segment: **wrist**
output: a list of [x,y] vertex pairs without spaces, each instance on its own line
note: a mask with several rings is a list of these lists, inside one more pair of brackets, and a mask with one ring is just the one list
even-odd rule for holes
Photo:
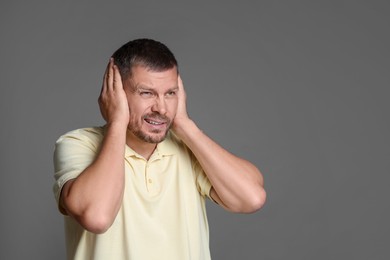
[[119,121],[111,121],[107,122],[105,126],[107,131],[118,133],[122,133],[126,134],[128,123],[128,122],[117,120]]
[[194,121],[190,120],[192,119],[187,118],[176,122],[176,120],[174,123],[173,130],[177,136],[185,142],[188,140],[193,138],[198,134],[202,132],[197,126]]

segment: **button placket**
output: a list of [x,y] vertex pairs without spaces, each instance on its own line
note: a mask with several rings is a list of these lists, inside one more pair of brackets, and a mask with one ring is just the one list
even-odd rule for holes
[[156,177],[156,172],[154,172],[152,171],[156,168],[151,164],[154,162],[148,162],[145,168],[145,180],[147,188],[147,190],[149,194],[153,194],[158,193],[158,189],[159,185],[158,185]]

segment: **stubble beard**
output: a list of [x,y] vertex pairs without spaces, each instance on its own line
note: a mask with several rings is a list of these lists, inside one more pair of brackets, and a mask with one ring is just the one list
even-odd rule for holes
[[[166,137],[171,127],[171,120],[169,120],[169,118],[164,117],[165,120],[166,118],[167,123],[167,127],[164,134],[162,135],[153,135],[149,134],[142,130],[141,126],[137,125],[134,126],[130,125],[128,126],[128,130],[135,136],[141,140],[149,143],[156,144],[162,142]],[[151,133],[159,134],[163,131],[156,129],[151,131]]]

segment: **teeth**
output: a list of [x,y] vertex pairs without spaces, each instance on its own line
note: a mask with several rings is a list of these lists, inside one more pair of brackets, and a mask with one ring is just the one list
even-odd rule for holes
[[145,120],[150,124],[155,125],[161,125],[162,123],[157,122],[149,120]]

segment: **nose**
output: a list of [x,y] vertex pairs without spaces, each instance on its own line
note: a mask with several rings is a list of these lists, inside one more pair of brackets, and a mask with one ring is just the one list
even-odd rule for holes
[[156,99],[152,107],[152,111],[155,112],[157,112],[162,115],[165,115],[167,111],[166,110],[166,103],[164,98],[163,97],[161,98],[156,98]]

